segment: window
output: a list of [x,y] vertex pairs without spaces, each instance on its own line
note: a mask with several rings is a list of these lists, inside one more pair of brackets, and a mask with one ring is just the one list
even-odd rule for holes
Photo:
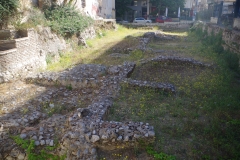
[[147,6],[147,1],[142,1],[142,5],[141,3],[142,6]]
[[81,3],[82,1],[82,8],[85,8],[86,6],[86,0],[82,0]]
[[134,1],[134,6],[137,6],[137,1]]

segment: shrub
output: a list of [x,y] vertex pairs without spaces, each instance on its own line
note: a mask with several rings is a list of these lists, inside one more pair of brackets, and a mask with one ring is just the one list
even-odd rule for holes
[[22,15],[20,14],[16,16],[17,20],[16,20],[11,24],[14,26],[16,30],[24,30],[30,28],[36,28],[38,25],[47,26],[47,23],[44,13],[42,13],[39,9],[35,8],[32,8],[28,10],[29,14],[27,22],[22,23]]
[[229,51],[224,51],[222,55],[222,56],[225,61],[227,66],[231,69],[237,72],[239,71],[239,58],[237,54],[235,53],[233,53]]
[[17,0],[1,0],[0,3],[0,29],[2,29],[4,25],[7,25],[9,18],[15,15],[17,11],[17,9],[19,5],[19,1]]
[[[209,36],[207,36],[207,32],[205,31],[204,33],[201,29],[197,29],[196,28],[195,33],[198,37],[200,41],[201,40],[204,47],[204,49],[209,48],[212,50],[212,53],[217,53],[217,60],[220,65],[224,65],[228,67],[230,69],[237,72],[239,71],[239,56],[236,54],[232,52],[224,50],[223,46],[221,45],[224,43],[222,39],[222,34],[221,32],[215,35],[213,33]],[[215,54],[211,55],[214,56],[214,55]]]
[[55,31],[61,35],[65,37],[70,37],[78,32],[80,32],[82,31],[93,23],[93,22],[92,18],[85,16],[79,13],[73,6],[67,5],[65,6],[55,6],[45,10],[45,16],[50,22],[50,27]]

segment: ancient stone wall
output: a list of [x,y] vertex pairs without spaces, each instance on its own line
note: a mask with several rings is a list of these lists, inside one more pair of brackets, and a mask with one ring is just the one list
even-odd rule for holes
[[215,35],[220,34],[218,33],[222,34],[222,39],[225,43],[223,46],[225,50],[229,50],[240,55],[240,32],[237,30],[230,30],[226,28],[224,28],[220,26],[212,24],[205,24],[201,23],[203,24],[196,24],[197,27],[202,29],[202,31],[207,31],[207,32],[209,36],[213,34],[212,33]]
[[45,62],[45,58],[44,56],[37,53],[36,40],[37,39],[33,36],[36,34],[32,34],[30,30],[29,32],[29,36],[21,38],[19,38],[11,40],[2,40],[3,42],[5,41],[9,42],[8,47],[1,47],[0,48],[2,48],[0,54],[0,82],[6,82],[22,76],[26,74],[28,73],[26,72],[32,71],[38,68],[47,66],[44,62]]
[[24,78],[26,75],[36,71],[39,69],[43,69],[46,68],[46,56],[50,55],[54,57],[59,57],[58,52],[66,48],[65,41],[58,38],[57,35],[51,33],[50,28],[41,28],[38,32],[33,29],[30,29],[26,31],[0,31],[0,38],[3,40],[0,40],[0,83],[6,82],[20,78]]

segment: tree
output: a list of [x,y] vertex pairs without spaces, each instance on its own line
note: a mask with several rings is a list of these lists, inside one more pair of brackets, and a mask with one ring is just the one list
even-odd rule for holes
[[169,14],[170,13],[176,12],[177,13],[179,7],[182,8],[184,8],[185,0],[150,0],[150,3],[152,3],[152,5],[157,7],[158,11],[159,13],[160,11],[160,14],[165,12],[166,7],[168,7]]
[[128,12],[129,8],[126,6],[130,6],[132,2],[132,0],[117,0],[115,1],[116,9],[116,16],[118,17],[122,17],[127,10]]

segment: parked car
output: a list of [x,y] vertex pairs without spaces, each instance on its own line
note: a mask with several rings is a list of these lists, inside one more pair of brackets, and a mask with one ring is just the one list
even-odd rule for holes
[[156,23],[161,23],[168,22],[172,22],[172,19],[169,17],[164,16],[160,16],[156,18]]
[[133,23],[152,23],[152,20],[146,20],[145,18],[141,17],[137,18],[136,17],[133,21]]

